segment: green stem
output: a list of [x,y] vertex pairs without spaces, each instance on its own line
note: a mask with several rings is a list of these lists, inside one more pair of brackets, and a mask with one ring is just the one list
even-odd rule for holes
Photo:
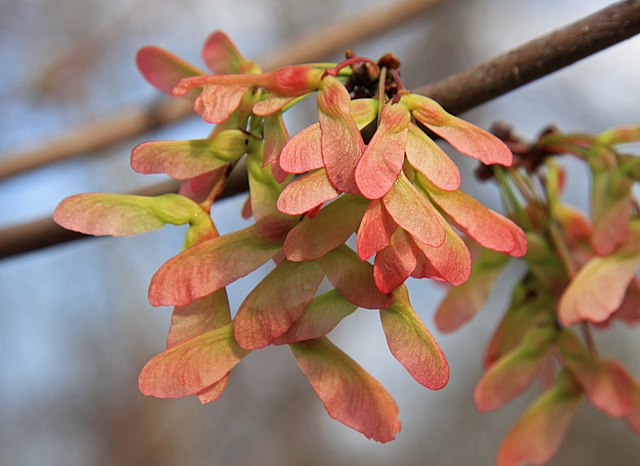
[[[339,65],[336,63],[309,63],[305,65],[311,67],[323,70],[329,70],[337,67]],[[344,67],[346,68],[339,69],[335,76],[349,77],[353,75],[353,70],[349,67]]]
[[515,184],[525,199],[529,203],[535,203],[539,202],[539,198],[532,183],[530,178],[523,176],[521,172],[517,169],[510,169],[508,173]]
[[[556,221],[552,219],[549,225],[549,232],[554,245],[559,256],[571,280],[576,276],[578,269],[574,261],[568,246],[564,238]],[[593,336],[589,324],[584,321],[580,323],[580,328],[587,347],[592,354],[597,354],[597,350]]]
[[529,224],[528,218],[519,199],[512,186],[503,168],[495,165],[493,168],[496,180],[498,184],[503,204],[508,216],[515,217],[520,225],[524,226],[528,226]]
[[392,75],[398,87],[399,92],[400,91],[406,91],[407,89],[402,80],[397,70],[393,69],[394,70],[391,70]]
[[557,223],[552,219],[548,227],[550,236],[552,241],[569,277],[573,279],[577,273],[577,267],[574,261],[568,246],[565,241],[563,236]]
[[380,72],[378,90],[378,101],[379,99],[378,105],[379,109],[378,111],[377,124],[379,127],[380,123],[380,119],[382,108],[383,103],[384,105],[385,99],[385,91],[386,79],[387,69],[386,67],[382,67]]
[[580,324],[581,331],[585,340],[586,345],[589,350],[593,355],[597,355],[597,350],[590,326],[587,322],[582,321]]

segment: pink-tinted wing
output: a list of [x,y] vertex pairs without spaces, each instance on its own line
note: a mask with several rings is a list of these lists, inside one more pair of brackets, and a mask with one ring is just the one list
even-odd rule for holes
[[370,199],[378,199],[384,196],[392,187],[402,169],[404,162],[405,147],[407,140],[408,127],[410,120],[410,113],[403,105],[395,104],[387,104],[382,107],[379,125],[373,137],[367,146],[355,170],[355,177],[358,188],[363,195]]
[[437,206],[445,212],[453,224],[484,247],[509,254],[516,257],[521,257],[527,252],[527,240],[525,234],[520,227],[510,220],[487,208],[467,194],[460,190],[450,192],[442,191],[421,178],[429,196]]
[[149,290],[149,300],[152,305],[186,305],[197,299],[210,294],[255,270],[274,256],[281,248],[281,243],[263,241],[254,225],[245,229],[206,241],[184,251],[164,264],[153,277]]
[[390,243],[391,237],[398,227],[386,210],[381,200],[375,200],[370,202],[360,224],[357,234],[357,240],[356,242],[358,255],[362,260],[366,260],[383,249]]
[[85,193],[69,197],[62,201],[57,207],[53,215],[55,222],[67,229],[93,235],[130,236],[161,228],[168,224],[180,225],[189,223],[199,214],[203,212],[200,206],[187,198],[176,194],[167,194],[156,197],[116,194]]
[[564,325],[571,325],[582,320],[586,320],[597,323],[606,321],[623,302],[627,287],[634,277],[640,263],[640,257],[622,259],[612,256],[600,258],[595,258],[588,262],[578,273],[561,298],[559,309],[559,316]]
[[622,412],[625,417],[633,415],[635,407],[634,380],[624,367],[620,363],[612,359],[602,361],[603,370],[611,386],[614,387],[615,392],[619,397],[619,406],[615,406],[616,403],[610,400],[610,396],[605,388],[600,395],[606,404],[604,408],[600,408],[607,414],[614,415],[609,413]]
[[322,156],[328,177],[336,188],[341,191],[355,194],[359,192],[355,178],[355,170],[364,150],[364,142],[356,124],[351,115],[350,106],[351,99],[347,90],[337,79],[327,75],[322,81],[322,86],[317,94],[317,98],[321,131],[321,142]]
[[629,283],[634,279],[637,270],[640,265],[640,223],[634,223],[631,228],[630,236],[616,252],[606,257],[596,257],[592,259],[583,267],[579,271],[561,297],[558,312],[560,318],[564,325],[570,325],[582,320],[587,320],[593,322],[604,322],[622,303]]
[[[217,95],[220,104],[226,104],[225,100],[234,88],[242,87],[247,91],[253,88],[261,87],[282,97],[298,97],[317,89],[322,71],[306,65],[284,67],[269,73],[262,73],[226,74],[202,76],[182,79],[173,90],[172,94],[177,96],[182,95],[194,89],[200,88],[204,90],[208,88]],[[254,105],[252,101],[250,109]],[[226,109],[229,105],[223,105]]]
[[491,366],[504,356],[519,346],[529,328],[551,324],[555,318],[553,311],[553,301],[550,295],[543,293],[538,293],[540,284],[536,282],[530,287],[525,286],[521,283],[517,286],[510,306],[495,331],[485,350],[484,367],[487,368]]
[[171,324],[167,340],[167,347],[169,348],[209,331],[214,330],[227,324],[231,321],[229,305],[226,290],[223,288],[207,296],[196,300],[188,305],[175,307],[171,319]]
[[[265,86],[269,80],[269,74],[230,74],[228,75],[209,75],[186,78],[182,79],[173,89],[173,95],[182,95],[193,89],[202,88],[209,86],[225,87],[242,86],[248,88]],[[253,105],[252,102],[248,108],[250,110]]]
[[474,401],[479,411],[484,412],[495,409],[512,400],[525,391],[530,385],[538,374],[541,365],[550,348],[556,333],[552,326],[536,327],[529,330],[520,344],[491,366],[480,379],[474,393]]
[[[167,340],[167,349],[175,346],[188,340],[231,323],[231,317],[226,290],[223,288],[186,306],[178,306],[174,308],[171,319],[171,323]],[[229,373],[223,378],[202,390],[197,395],[200,402],[204,404],[213,402],[222,394],[227,384]],[[194,244],[205,239],[196,239]],[[217,231],[214,236],[218,236]]]
[[284,244],[284,251],[288,259],[292,261],[303,261],[317,259],[333,249],[345,243],[357,228],[366,208],[366,200],[358,196],[353,196],[346,194],[322,208],[315,218],[305,218],[289,232]]
[[196,89],[202,89],[194,104],[194,110],[206,121],[210,123],[223,123],[233,115],[235,110],[240,107],[244,97],[255,84],[260,84],[261,75],[223,75],[219,76],[204,76],[192,78],[186,78],[180,81],[171,93],[176,96],[184,95]]
[[229,373],[221,379],[210,386],[197,393],[197,397],[201,404],[207,404],[213,402],[219,398],[225,390],[229,377]]
[[448,114],[437,102],[425,97],[413,95],[410,97],[415,100],[413,114],[418,121],[443,138],[459,151],[466,155],[477,159],[486,164],[497,164],[511,166],[513,156],[508,147],[498,138],[492,134],[463,120]]
[[606,256],[615,250],[626,238],[628,234],[628,224],[631,217],[632,209],[632,200],[630,196],[615,201],[609,204],[607,209],[600,215],[594,218],[594,231],[592,239],[592,245],[595,252],[601,256]]
[[613,315],[614,318],[625,322],[628,324],[634,324],[640,321],[640,287],[637,278],[630,282],[621,305],[615,312]]
[[217,74],[229,74],[259,72],[259,67],[255,62],[247,60],[242,56],[234,44],[224,32],[220,31],[214,31],[207,39],[201,53],[204,62],[210,70]]
[[378,115],[378,100],[369,98],[363,98],[351,100],[350,105],[351,114],[359,130],[361,130],[373,122]]
[[299,318],[313,297],[324,276],[320,267],[315,261],[291,262],[284,260],[258,284],[242,303],[234,320],[234,332],[236,340],[241,347],[247,350],[257,349],[266,346],[285,333],[295,320]]
[[294,181],[284,189],[277,202],[277,207],[280,211],[289,215],[300,215],[321,205],[325,202],[334,199],[339,195],[339,191],[333,186],[327,177],[326,171],[322,169],[318,169]]
[[319,123],[315,123],[296,134],[283,148],[280,158],[280,165],[283,170],[289,173],[300,174],[323,167],[321,147],[321,132]]
[[291,350],[299,366],[331,417],[354,429],[367,437],[380,442],[387,442],[394,439],[400,428],[397,405],[385,389],[367,372],[326,338],[290,345]]
[[246,138],[240,130],[226,130],[209,139],[201,140],[171,141],[157,141],[141,143],[134,148],[131,155],[131,166],[136,172],[146,174],[165,173],[176,179],[189,179],[217,169],[236,160],[246,152]]
[[[136,63],[138,68],[147,81],[160,90],[171,96],[172,91],[179,81],[185,78],[204,74],[204,72],[169,52],[157,47],[149,46],[139,50],[136,56]],[[200,92],[197,90],[192,90],[186,96],[194,100]]]
[[326,335],[332,330],[346,317],[356,310],[357,306],[343,297],[335,290],[336,289],[314,297],[305,310],[302,316],[297,320],[293,324],[286,333],[274,341],[275,344],[287,344],[310,340],[322,337]]
[[402,229],[397,229],[395,233],[392,235],[390,243],[376,255],[374,263],[374,277],[376,285],[381,292],[386,293],[390,293],[404,282],[409,277],[416,267],[417,263],[417,256],[419,252],[415,244],[412,240],[409,234]]
[[232,323],[215,330],[208,332],[168,349],[150,360],[141,371],[139,378],[139,388],[143,394],[163,398],[172,398],[193,395],[205,389],[221,379],[248,353],[238,346],[233,337]]
[[565,366],[574,376],[583,389],[593,405],[610,416],[626,416],[631,412],[633,405],[632,380],[623,368],[614,361],[602,361],[588,350],[572,332],[564,331],[558,339],[558,347],[560,356]]
[[592,245],[595,252],[601,256],[609,255],[625,241],[629,234],[629,223],[632,212],[632,197],[631,192],[633,181],[619,170],[603,171],[593,170],[593,177],[591,199],[591,208],[593,223]]
[[485,304],[494,286],[495,282],[509,260],[508,256],[488,250],[484,250],[473,265],[469,280],[462,285],[450,288],[447,294],[436,311],[435,320],[436,327],[442,332],[452,332],[473,318]]
[[560,375],[554,386],[545,392],[524,414],[508,434],[502,444],[498,453],[497,466],[519,466],[524,464],[541,465],[545,464],[557,451],[578,408],[581,398],[581,393],[580,389],[570,375],[565,373]]
[[566,238],[568,246],[573,250],[582,243],[589,241],[592,236],[592,229],[590,224],[584,213],[574,207],[561,203],[557,203],[554,207],[554,216],[558,221]]
[[282,97],[275,95],[267,95],[264,99],[256,103],[253,107],[253,113],[258,116],[266,116],[275,114],[277,112],[281,112],[285,106],[297,99],[297,97],[292,98],[290,97]]
[[387,309],[391,303],[391,296],[381,293],[375,283],[373,275],[373,267],[368,262],[360,260],[355,252],[346,246],[341,246],[324,255],[319,261],[326,276],[339,293],[353,303],[361,307],[369,309]]
[[[258,221],[255,226],[259,237],[265,242],[277,242],[278,244],[282,245],[289,231],[298,223],[298,219],[283,214],[279,212],[275,212],[265,216]],[[279,251],[279,257],[284,258],[282,251]]]
[[222,166],[222,167],[195,177],[189,179],[183,180],[180,186],[179,193],[184,196],[197,202],[204,202],[207,198],[215,185],[221,178],[225,176],[227,166]]
[[394,185],[383,199],[384,205],[387,211],[398,225],[410,233],[418,240],[433,247],[439,247],[444,243],[446,236],[444,224],[444,220],[431,204],[409,181],[402,172]]
[[241,85],[227,85],[223,86],[215,85],[205,85],[196,100],[194,105],[194,109],[202,118],[205,121],[212,124],[221,123],[228,119],[240,104],[244,95],[249,91],[249,87]]
[[417,263],[416,267],[412,273],[411,276],[415,278],[425,278],[433,280],[440,282],[447,282],[435,269],[428,260],[424,254],[418,252],[417,257]]
[[395,290],[393,294],[393,303],[389,309],[380,311],[380,318],[388,345],[393,355],[405,368],[417,382],[432,390],[442,389],[447,383],[449,379],[449,367],[444,354],[438,344],[413,309],[410,302],[407,288],[403,285]]
[[449,225],[445,223],[446,236],[445,241],[440,247],[433,247],[416,240],[414,242],[416,246],[425,257],[431,266],[437,271],[438,275],[448,282],[455,286],[460,285],[467,281],[470,275],[472,266],[470,252],[462,239],[458,235]]
[[281,184],[286,178],[288,174],[281,168],[280,161],[281,154],[289,138],[289,136],[281,114],[277,113],[264,118],[264,126],[263,133],[264,139],[263,162],[263,166],[271,165],[274,178]]
[[452,191],[460,188],[460,173],[457,167],[449,157],[440,147],[415,125],[410,124],[406,146],[406,153],[407,159],[411,165],[437,187],[446,191]]
[[625,419],[628,424],[635,432],[640,433],[640,384],[637,380],[633,380],[632,390],[633,398],[633,406],[632,410],[629,414]]

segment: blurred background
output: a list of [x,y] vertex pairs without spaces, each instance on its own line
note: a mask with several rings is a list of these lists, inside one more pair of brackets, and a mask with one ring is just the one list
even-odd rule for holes
[[[376,314],[361,310],[344,321],[330,337],[388,388],[399,404],[403,430],[393,443],[378,445],[329,418],[285,347],[270,348],[251,354],[235,369],[225,394],[212,405],[200,406],[196,399],[160,400],[145,397],[137,391],[137,373],[147,360],[163,350],[171,309],[153,309],[146,301],[147,284],[155,270],[181,248],[183,230],[174,227],[135,238],[82,240],[0,261],[0,465],[8,465],[407,465],[492,465],[502,438],[537,393],[537,388],[496,412],[480,415],[472,403],[473,388],[481,372],[481,354],[508,298],[499,292],[518,274],[517,266],[504,276],[488,306],[475,320],[453,335],[438,335],[432,323],[433,313],[445,290],[424,280],[410,283],[413,304],[446,352],[452,371],[450,384],[440,392],[431,392],[415,383],[389,353]],[[133,62],[137,48],[154,43],[200,66],[200,47],[212,29],[224,29],[245,55],[256,60],[303,35],[346,17],[362,17],[375,8],[392,4],[391,0],[304,1],[158,0],[0,0],[0,156],[8,157],[76,126],[156,98],[160,94],[139,76]],[[404,81],[411,88],[435,81],[492,57],[613,3],[601,0],[521,1],[491,0],[445,0],[399,26],[352,46],[359,54],[376,58],[390,49],[401,59]],[[632,39],[465,114],[465,118],[486,129],[497,119],[511,123],[518,133],[531,138],[551,122],[568,131],[593,132],[640,120],[640,38]],[[48,215],[62,198],[83,191],[123,192],[163,181],[163,176],[141,176],[129,169],[129,150],[141,140],[203,138],[209,128],[195,117],[87,155],[0,181],[0,228]],[[553,465],[639,465],[640,441],[622,421],[606,417],[584,402]],[[640,376],[639,331],[617,325],[595,335],[604,352],[621,358],[636,377]],[[213,215],[222,233],[245,226],[239,214],[244,195],[219,202]],[[495,187],[473,182],[473,161],[457,157],[465,178],[464,188],[499,210]],[[568,201],[586,209],[586,173],[569,161]],[[249,277],[230,288],[232,305],[237,307],[256,279]],[[288,116],[292,132],[307,125],[313,116],[312,108]]]

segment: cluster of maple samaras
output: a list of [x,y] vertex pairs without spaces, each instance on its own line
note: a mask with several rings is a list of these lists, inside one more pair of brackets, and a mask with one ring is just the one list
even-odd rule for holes
[[[524,414],[504,440],[498,456],[498,466],[546,463],[559,447],[584,394],[596,408],[611,416],[624,418],[632,429],[640,434],[640,381],[633,379],[619,362],[598,355],[590,333],[592,327],[605,328],[614,320],[627,324],[640,323],[640,288],[636,275],[640,262],[640,215],[632,191],[633,182],[640,179],[640,158],[622,154],[615,150],[614,145],[640,140],[640,127],[624,127],[610,130],[595,136],[551,132],[542,136],[537,143],[529,146],[513,141],[514,152],[518,155],[517,145],[523,149],[524,166],[538,156],[541,163],[528,179],[525,172],[516,173],[524,182],[517,183],[526,203],[515,208],[529,240],[529,249],[524,261],[528,269],[515,287],[510,305],[489,343],[484,357],[485,373],[477,385],[474,396],[477,408],[483,412],[500,407],[525,391],[538,376],[545,391]],[[453,331],[471,319],[484,304],[497,278],[508,262],[507,256],[484,250],[475,262],[470,279],[462,286],[451,289],[438,309],[435,321],[440,331]],[[559,201],[566,176],[554,160],[545,160],[556,154],[573,154],[588,163],[592,178],[591,221],[578,210]],[[584,332],[583,342],[569,326],[578,323]],[[535,186],[544,186],[544,192],[536,193]],[[503,188],[511,180],[502,178]]]
[[[403,90],[385,97],[385,72],[369,64],[380,76],[382,98],[352,99],[344,84],[354,76],[349,66],[363,60],[356,58],[339,65],[300,65],[261,74],[256,64],[244,59],[223,33],[212,34],[203,50],[204,61],[215,74],[210,76],[155,46],[144,48],[138,54],[138,67],[150,82],[167,93],[193,99],[196,112],[207,122],[217,124],[209,138],[201,140],[147,142],[133,149],[131,164],[138,173],[164,173],[183,181],[180,193],[154,197],[82,193],[62,201],[55,213],[55,220],[67,228],[91,234],[132,235],[170,224],[189,224],[183,252],[165,263],[152,279],[148,298],[153,305],[175,305],[166,351],[153,358],[143,369],[138,382],[143,393],[164,398],[197,395],[202,402],[212,402],[222,393],[230,371],[248,352],[273,344],[289,344],[296,361],[332,417],[380,442],[392,440],[400,428],[396,403],[376,380],[324,336],[358,307],[378,310],[390,351],[418,382],[433,390],[446,386],[450,371],[442,351],[411,306],[404,282],[410,276],[444,281],[457,285],[466,281],[471,271],[471,254],[450,223],[485,247],[518,257],[526,253],[526,235],[513,222],[484,207],[459,189],[461,175],[446,154],[414,123],[414,119],[451,143],[457,149],[486,163],[511,164],[512,153],[493,135],[446,113],[435,101]],[[245,153],[251,195],[243,213],[254,217],[255,225],[219,237],[208,212],[234,165]],[[271,260],[277,265],[248,295],[232,320],[225,287]],[[318,122],[289,138],[282,113],[312,92],[317,96]],[[377,123],[373,137],[366,145],[360,130]],[[316,295],[325,276],[334,288]],[[357,253],[344,244],[355,231]]]

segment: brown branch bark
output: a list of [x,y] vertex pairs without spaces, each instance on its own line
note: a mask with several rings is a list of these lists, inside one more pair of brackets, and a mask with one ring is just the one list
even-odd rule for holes
[[[566,66],[605,48],[620,42],[640,32],[640,0],[629,0],[617,3],[566,27],[528,43],[492,60],[439,82],[421,87],[418,91],[436,99],[446,108],[453,113],[462,112]],[[0,258],[57,244],[52,238],[58,238],[65,234],[55,230],[63,230],[48,219],[42,219],[30,224],[13,227],[0,231]],[[239,188],[230,182],[229,189]],[[17,238],[18,232],[22,238]],[[18,244],[11,243],[19,240]]]
[[[193,115],[191,103],[181,99],[173,99],[167,97],[101,118],[96,121],[74,128],[66,134],[41,144],[37,147],[5,157],[0,164],[0,180],[59,161],[97,151],[114,144]],[[393,4],[368,11],[366,14],[353,16],[334,23],[296,40],[260,60],[264,70],[271,70],[291,64],[319,61],[346,48],[383,32],[399,26],[438,4],[444,0],[402,0]]]

